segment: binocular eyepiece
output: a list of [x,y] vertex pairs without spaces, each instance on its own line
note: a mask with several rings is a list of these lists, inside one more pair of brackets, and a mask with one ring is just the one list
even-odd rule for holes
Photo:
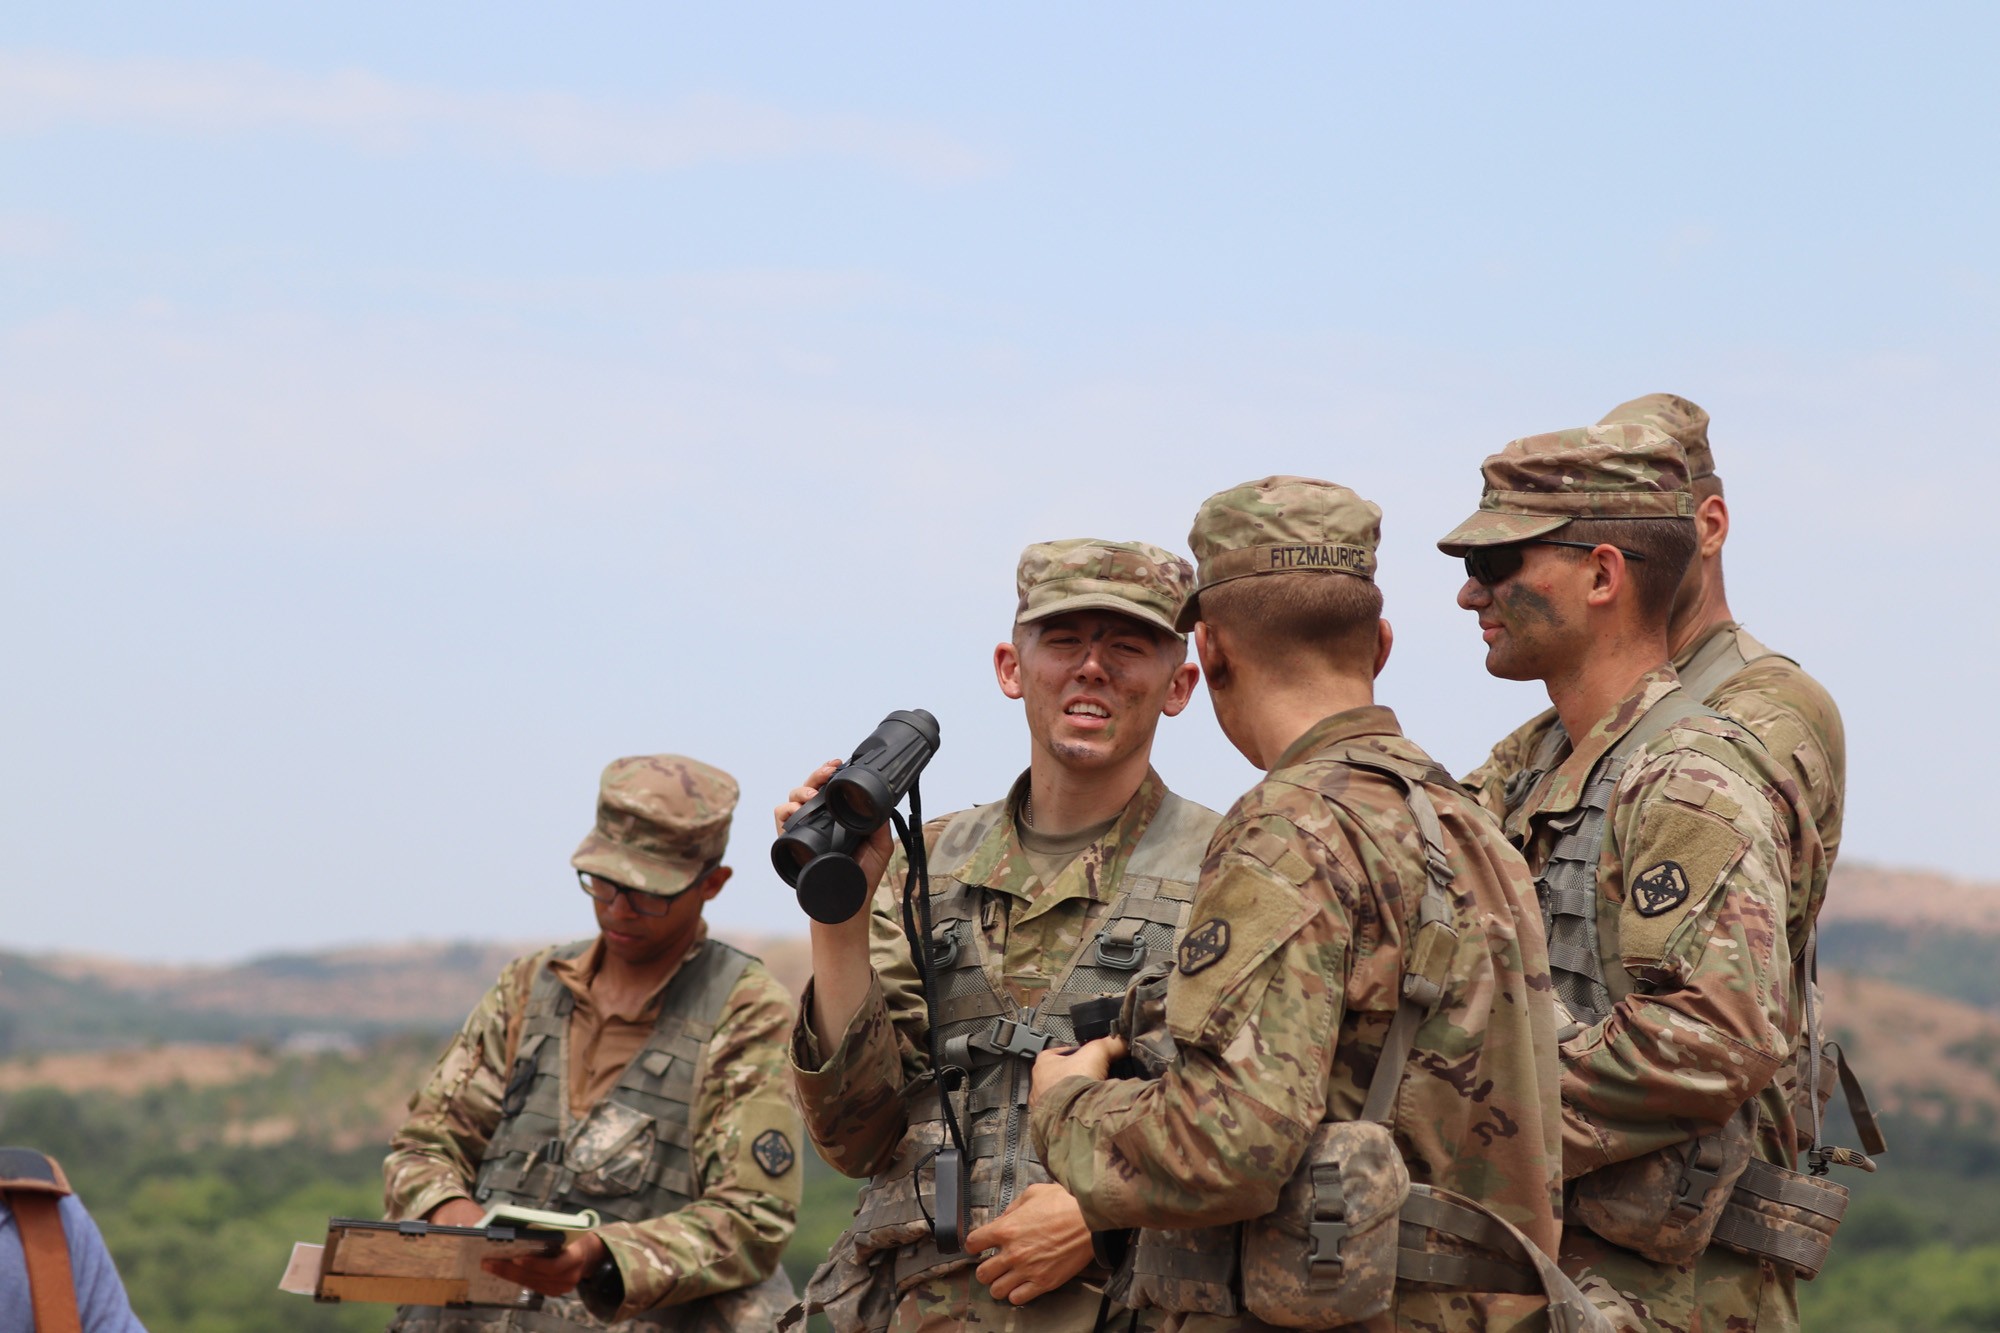
[[832,925],[852,918],[866,903],[871,887],[854,855],[908,793],[940,744],[940,728],[934,716],[922,709],[892,711],[828,780],[820,792],[790,817],[770,850],[775,871],[796,892],[801,907],[814,919]]

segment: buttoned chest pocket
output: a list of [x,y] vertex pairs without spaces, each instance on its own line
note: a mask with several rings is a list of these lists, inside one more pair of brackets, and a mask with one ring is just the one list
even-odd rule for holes
[[576,1174],[575,1188],[586,1194],[604,1197],[628,1195],[643,1187],[657,1145],[657,1124],[653,1118],[633,1108],[608,1099],[599,1103],[571,1138],[565,1161]]

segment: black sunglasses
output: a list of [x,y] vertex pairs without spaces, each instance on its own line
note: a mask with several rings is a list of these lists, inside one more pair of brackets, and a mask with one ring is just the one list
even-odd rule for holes
[[577,871],[578,879],[583,891],[600,904],[610,906],[620,892],[624,893],[630,906],[636,914],[646,917],[663,917],[672,910],[672,897],[635,889],[589,872]]
[[[1596,543],[1542,538],[1495,546],[1473,547],[1463,557],[1465,570],[1468,577],[1484,586],[1492,587],[1509,579],[1523,567],[1525,548],[1532,545],[1555,546],[1591,550],[1606,543]],[[1642,561],[1646,558],[1643,554],[1624,548],[1616,548],[1628,559]]]

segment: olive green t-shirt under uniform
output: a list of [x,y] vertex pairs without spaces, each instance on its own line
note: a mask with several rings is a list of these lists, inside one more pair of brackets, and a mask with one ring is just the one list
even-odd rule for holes
[[1016,833],[1029,862],[1042,883],[1051,885],[1081,852],[1102,838],[1122,815],[1123,811],[1099,823],[1062,836],[1041,833],[1021,819],[1017,811],[1015,819]]

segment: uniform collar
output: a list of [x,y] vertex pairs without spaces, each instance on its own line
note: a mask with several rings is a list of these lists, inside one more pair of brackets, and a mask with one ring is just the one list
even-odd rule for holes
[[[582,953],[570,958],[554,957],[546,964],[550,971],[579,1001],[592,1001],[590,986],[602,967],[604,944],[601,935]],[[657,1013],[664,991],[688,960],[696,955],[707,941],[707,924],[705,919],[699,923],[696,933],[687,950],[631,1012],[607,1012],[608,1017],[630,1022],[639,1021]]]
[[1051,885],[1042,884],[1016,834],[1015,817],[1029,789],[1029,773],[1021,774],[1003,804],[1002,816],[957,868],[946,868],[960,883],[1013,895],[1029,905],[1015,916],[1016,921],[1028,920],[1073,897],[1108,903],[1115,896],[1126,862],[1160,807],[1168,789],[1150,766],[1136,791],[1108,832],[1077,855]]
[[1717,624],[1690,644],[1679,654],[1674,657],[1671,664],[1677,672],[1685,672],[1696,656],[1718,636],[1726,634],[1733,634],[1741,628],[1739,623],[1732,620]]
[[1295,765],[1336,744],[1366,736],[1403,736],[1398,721],[1390,707],[1372,704],[1340,711],[1316,723],[1290,744],[1272,767],[1273,771]]
[[1570,744],[1569,752],[1529,798],[1517,817],[1521,822],[1539,815],[1562,813],[1576,808],[1581,801],[1585,782],[1601,757],[1622,739],[1654,705],[1680,688],[1678,678],[1671,664],[1662,664],[1639,678],[1630,691],[1594,723],[1581,739]]

